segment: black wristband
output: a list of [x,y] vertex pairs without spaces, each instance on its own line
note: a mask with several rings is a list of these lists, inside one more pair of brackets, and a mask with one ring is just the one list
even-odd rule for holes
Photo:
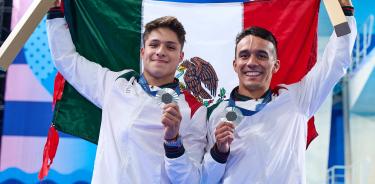
[[342,6],[343,11],[346,17],[347,16],[353,16],[354,14],[354,7],[352,6]]
[[217,145],[216,143],[212,148],[211,147],[210,153],[213,159],[218,162],[223,164],[227,162],[228,157],[230,153],[230,149],[227,153],[223,153],[218,150]]
[[64,18],[64,14],[60,7],[54,7],[50,9],[47,14],[47,18],[48,20],[56,18]]
[[165,144],[164,143],[164,147],[165,153],[167,158],[177,158],[183,155],[185,151],[184,147],[183,145],[179,147],[172,146],[168,146]]

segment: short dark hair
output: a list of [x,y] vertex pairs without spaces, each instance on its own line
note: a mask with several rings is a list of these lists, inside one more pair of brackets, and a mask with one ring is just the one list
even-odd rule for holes
[[183,48],[185,41],[185,36],[186,32],[182,24],[178,20],[178,19],[172,16],[165,16],[158,18],[150,22],[145,25],[145,30],[143,34],[143,44],[145,44],[145,42],[150,33],[154,30],[158,28],[168,28],[174,32],[176,33],[178,40],[181,45],[181,49]]
[[[252,26],[248,28],[239,33],[236,37],[236,40],[235,53],[236,54],[238,42],[239,43],[245,36],[251,35],[259,37],[265,40],[269,41],[273,44],[275,48],[276,55],[277,57],[277,40],[275,36],[268,30],[264,28],[256,26]],[[237,56],[235,54],[235,57]]]

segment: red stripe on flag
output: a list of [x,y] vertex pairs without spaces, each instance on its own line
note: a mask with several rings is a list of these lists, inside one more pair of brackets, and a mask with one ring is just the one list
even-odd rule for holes
[[59,136],[57,130],[53,127],[55,126],[51,126],[49,130],[47,139],[46,143],[44,147],[43,156],[42,166],[40,170],[38,175],[38,179],[41,180],[45,177],[47,176],[54,159],[57,149],[59,141]]
[[191,110],[191,114],[190,118],[192,118],[197,110],[202,106],[202,103],[201,103],[189,92],[185,90],[182,91],[185,97],[185,99],[189,106]]
[[58,72],[56,75],[54,83],[54,87],[53,98],[52,108],[54,109],[57,102],[57,101],[61,100],[63,93],[65,82],[65,80],[62,75]]
[[306,149],[307,149],[311,142],[318,136],[318,132],[316,130],[314,122],[314,117],[313,117],[308,121],[307,140]]
[[273,0],[275,1],[254,2],[244,3],[244,27],[246,28],[250,26],[259,26],[269,30],[276,36],[278,43],[278,57],[281,63],[281,69],[273,76],[273,80],[271,86],[272,88],[281,83],[288,84],[298,82],[312,67],[316,63],[317,49],[317,35],[318,13],[320,0],[311,0],[307,1],[295,0]]

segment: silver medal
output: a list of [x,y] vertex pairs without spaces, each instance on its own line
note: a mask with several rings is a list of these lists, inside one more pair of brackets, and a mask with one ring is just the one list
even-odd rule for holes
[[159,104],[166,104],[173,103],[171,102],[177,103],[178,99],[179,98],[177,93],[173,90],[169,88],[164,88],[160,90],[159,90],[156,95],[156,98]]
[[226,107],[225,110],[223,119],[226,121],[232,122],[236,127],[242,120],[243,118],[243,116],[241,112],[238,108],[234,107]]

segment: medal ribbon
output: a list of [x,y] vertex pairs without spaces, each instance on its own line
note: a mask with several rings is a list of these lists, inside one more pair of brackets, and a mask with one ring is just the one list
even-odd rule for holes
[[[155,97],[158,91],[151,91],[150,87],[148,83],[143,74],[142,74],[139,79],[138,82],[141,86],[145,92],[151,96],[154,96]],[[178,82],[175,86],[173,85],[171,89],[172,89],[179,95],[181,94],[179,85]]]
[[231,96],[229,100],[228,107],[238,108],[241,111],[242,115],[247,116],[251,116],[255,114],[264,108],[272,99],[272,94],[271,90],[268,90],[265,95],[265,96],[260,104],[256,105],[256,107],[255,111],[250,110],[240,107],[236,106],[235,101],[232,96]]

